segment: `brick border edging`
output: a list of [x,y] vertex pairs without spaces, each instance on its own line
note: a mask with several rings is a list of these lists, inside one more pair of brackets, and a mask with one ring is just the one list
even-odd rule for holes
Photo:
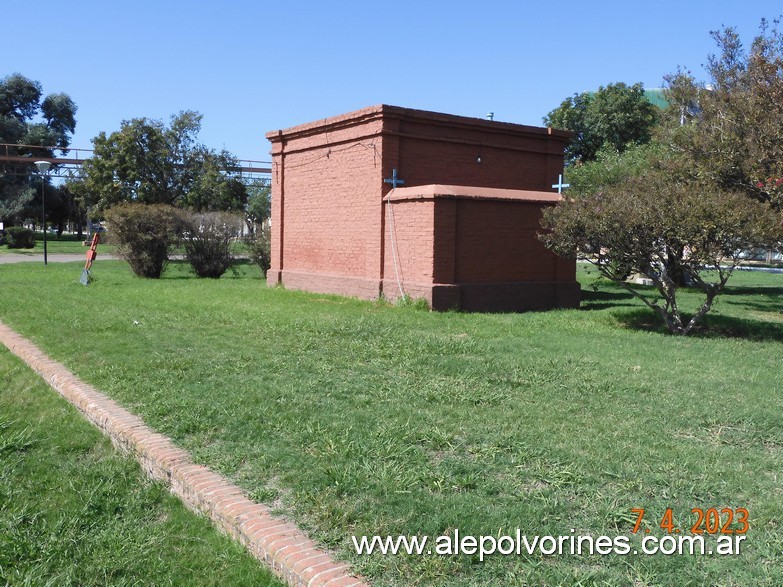
[[22,360],[105,434],[122,450],[132,453],[149,476],[162,482],[191,509],[204,513],[220,528],[244,545],[254,557],[268,565],[276,575],[293,587],[370,587],[363,579],[351,574],[348,564],[335,562],[328,552],[320,548],[292,523],[271,515],[269,507],[249,500],[240,488],[206,467],[194,463],[186,451],[175,446],[169,438],[152,430],[141,419],[78,378],[60,363],[51,359],[34,344],[0,322],[0,340],[11,352]]

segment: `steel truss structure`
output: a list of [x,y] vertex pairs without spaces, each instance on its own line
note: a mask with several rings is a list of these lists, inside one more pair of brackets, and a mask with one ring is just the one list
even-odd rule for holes
[[[64,179],[78,179],[82,177],[83,169],[83,163],[92,156],[93,150],[74,148],[61,149],[57,147],[11,144],[0,144],[0,174],[11,175],[29,175],[35,172],[32,168],[35,161],[46,161],[52,164],[48,176]],[[227,168],[226,172],[236,174],[237,178],[248,184],[254,185],[268,183],[271,178],[271,163],[254,160],[238,160],[239,166]],[[57,150],[62,154],[58,157],[52,156]],[[35,155],[36,151],[44,153],[40,156]],[[30,152],[23,154],[19,154],[20,150]]]

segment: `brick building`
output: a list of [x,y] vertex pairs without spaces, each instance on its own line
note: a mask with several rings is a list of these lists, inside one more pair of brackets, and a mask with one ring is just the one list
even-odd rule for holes
[[[435,310],[457,307],[467,310],[519,310],[579,306],[579,286],[575,279],[575,261],[558,258],[536,239],[542,206],[551,205],[560,198],[551,187],[563,169],[563,150],[569,135],[561,131],[381,105],[267,134],[272,146],[272,260],[267,282],[297,289],[370,298],[396,299],[402,292],[415,298],[424,297]],[[391,185],[395,172],[400,184]]]

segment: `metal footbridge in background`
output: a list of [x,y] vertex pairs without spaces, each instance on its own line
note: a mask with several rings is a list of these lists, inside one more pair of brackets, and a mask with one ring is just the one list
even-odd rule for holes
[[[68,148],[63,150],[57,147],[33,145],[9,144],[0,144],[0,174],[15,175],[30,175],[31,169],[35,161],[46,161],[51,163],[50,176],[66,179],[78,179],[82,177],[83,163],[93,155],[93,149]],[[239,179],[248,183],[268,182],[271,175],[271,162],[243,159],[238,161],[238,166],[225,169],[225,171],[237,174]],[[19,149],[29,150],[30,154],[19,155]],[[57,151],[61,153],[60,157],[47,156]]]

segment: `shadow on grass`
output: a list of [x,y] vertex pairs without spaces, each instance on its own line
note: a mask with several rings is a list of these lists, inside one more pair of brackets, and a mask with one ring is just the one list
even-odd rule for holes
[[[184,259],[170,259],[160,279],[167,280],[194,280],[213,279],[209,278],[199,277],[192,268],[189,262]],[[221,277],[215,279],[246,279],[246,271],[253,271],[256,267],[254,263],[248,259],[242,258],[238,258],[233,264]]]
[[[730,338],[764,342],[770,341],[783,342],[783,323],[776,323],[746,318],[740,318],[717,315],[707,315],[695,328],[689,336],[701,338]],[[626,311],[615,316],[616,320],[625,328],[668,335],[668,330],[659,317],[650,310],[643,308]],[[689,320],[691,316],[687,315],[683,318]]]
[[736,286],[732,287],[730,286],[725,288],[721,294],[723,296],[743,296],[754,295],[777,296],[783,296],[783,287],[766,287],[762,286],[756,287]]
[[[777,287],[748,287],[746,288],[738,287],[736,288],[726,289],[721,295],[725,303],[736,306],[742,307],[760,312],[783,312],[783,288]],[[760,299],[740,299],[748,296],[760,296]]]
[[598,310],[605,309],[609,307],[632,307],[637,305],[634,301],[634,296],[627,292],[622,291],[612,292],[601,290],[583,289],[582,290],[582,298],[580,310]]

